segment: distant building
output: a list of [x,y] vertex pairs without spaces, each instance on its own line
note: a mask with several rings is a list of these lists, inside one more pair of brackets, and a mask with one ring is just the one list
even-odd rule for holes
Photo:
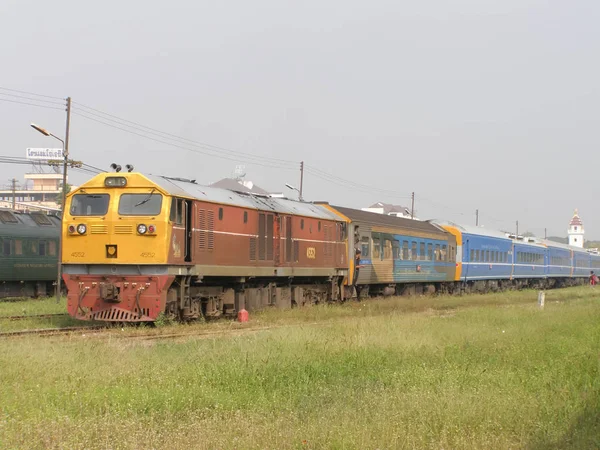
[[[378,202],[366,208],[360,208],[364,211],[372,212],[387,215],[394,216],[398,217],[411,218],[411,213],[410,208],[398,205],[395,205],[386,203]],[[418,220],[415,216],[414,220]]]
[[0,189],[0,207],[5,208],[13,208],[13,198],[15,210],[27,211],[40,210],[47,211],[60,210],[60,206],[56,201],[58,197],[62,192],[62,174],[56,173],[29,173],[24,175],[25,182],[23,187],[15,187],[15,189]]
[[578,210],[576,208],[574,214],[570,222],[568,232],[568,241],[569,245],[582,248],[584,247],[584,229],[582,221],[578,214]]
[[273,193],[266,190],[258,186],[251,181],[240,179],[229,178],[225,178],[209,185],[217,188],[225,189],[237,192],[248,193],[258,195],[268,196],[272,197],[283,198],[284,194],[280,192],[278,193]]

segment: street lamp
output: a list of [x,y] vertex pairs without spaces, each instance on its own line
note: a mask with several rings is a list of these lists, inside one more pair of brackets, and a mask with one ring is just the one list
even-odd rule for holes
[[58,261],[57,265],[58,269],[56,294],[57,302],[60,302],[61,290],[62,258],[62,226],[64,218],[66,199],[67,173],[67,167],[68,157],[64,140],[56,136],[45,129],[31,122],[31,127],[43,135],[53,137],[62,143],[63,157],[64,161],[63,166],[63,177],[62,200],[61,228],[59,233],[58,254]]
[[299,189],[287,183],[286,182],[285,186],[290,189],[293,190],[297,191],[299,194],[299,201],[303,201],[301,193]]

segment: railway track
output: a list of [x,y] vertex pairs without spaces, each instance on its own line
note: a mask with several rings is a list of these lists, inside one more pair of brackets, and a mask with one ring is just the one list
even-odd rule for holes
[[83,331],[90,332],[98,332],[107,330],[106,326],[102,325],[97,325],[93,326],[88,326],[70,327],[56,328],[36,329],[16,330],[14,331],[0,332],[0,338],[9,337],[15,337],[31,335],[48,336],[60,335]]
[[0,320],[4,320],[15,321],[31,319],[39,319],[52,318],[65,317],[69,315],[66,313],[56,313],[52,314],[48,314],[30,315],[8,316],[0,316]]

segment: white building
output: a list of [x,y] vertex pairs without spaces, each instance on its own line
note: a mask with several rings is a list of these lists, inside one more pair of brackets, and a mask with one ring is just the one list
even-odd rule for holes
[[[380,214],[388,215],[398,217],[411,218],[411,212],[409,208],[402,206],[379,202],[374,204],[367,208],[361,208],[362,211],[372,212]],[[415,216],[414,220],[418,220]]]
[[584,244],[584,229],[582,221],[578,214],[577,208],[575,210],[574,214],[570,222],[568,232],[568,244],[572,246],[583,248]]

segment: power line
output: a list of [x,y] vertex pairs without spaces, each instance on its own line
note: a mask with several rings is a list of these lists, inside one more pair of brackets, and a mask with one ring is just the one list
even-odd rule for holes
[[64,100],[63,98],[52,96],[40,94],[24,91],[0,87],[0,90],[8,91],[13,92],[41,97],[49,98],[59,100]]
[[7,99],[0,98],[0,101],[8,102],[38,107],[43,108],[58,110],[63,110],[63,108],[56,107],[52,106],[41,105],[37,104],[24,102],[15,100]]
[[[241,161],[241,158],[234,158],[223,155],[205,152],[195,148],[188,147],[159,139],[124,128],[90,117],[80,112],[73,112],[73,114],[85,118],[122,131],[160,143],[192,152],[237,162]],[[244,160],[248,164],[281,169],[296,170],[295,168],[272,164],[253,161]]]
[[[166,132],[132,121],[125,119],[119,117],[82,104],[77,102],[74,102],[79,108],[81,112],[123,126],[135,129],[139,131],[157,136],[164,139],[172,139],[183,143],[187,145],[192,144],[208,150],[218,150],[229,154],[233,156],[256,159],[263,161],[270,162],[274,164],[289,165],[297,167],[299,162],[278,158],[256,155],[229,149],[211,144],[182,137]],[[81,107],[86,109],[81,111]]]
[[398,192],[396,191],[374,187],[351,181],[328,173],[313,167],[306,167],[307,172],[312,175],[323,180],[339,186],[357,191],[369,193],[375,193],[397,199],[410,199],[410,195],[398,195]]
[[0,92],[0,95],[29,100],[32,101],[43,103],[60,105],[64,105],[64,102],[60,102],[52,100],[36,99],[29,96],[20,95],[7,93]]

